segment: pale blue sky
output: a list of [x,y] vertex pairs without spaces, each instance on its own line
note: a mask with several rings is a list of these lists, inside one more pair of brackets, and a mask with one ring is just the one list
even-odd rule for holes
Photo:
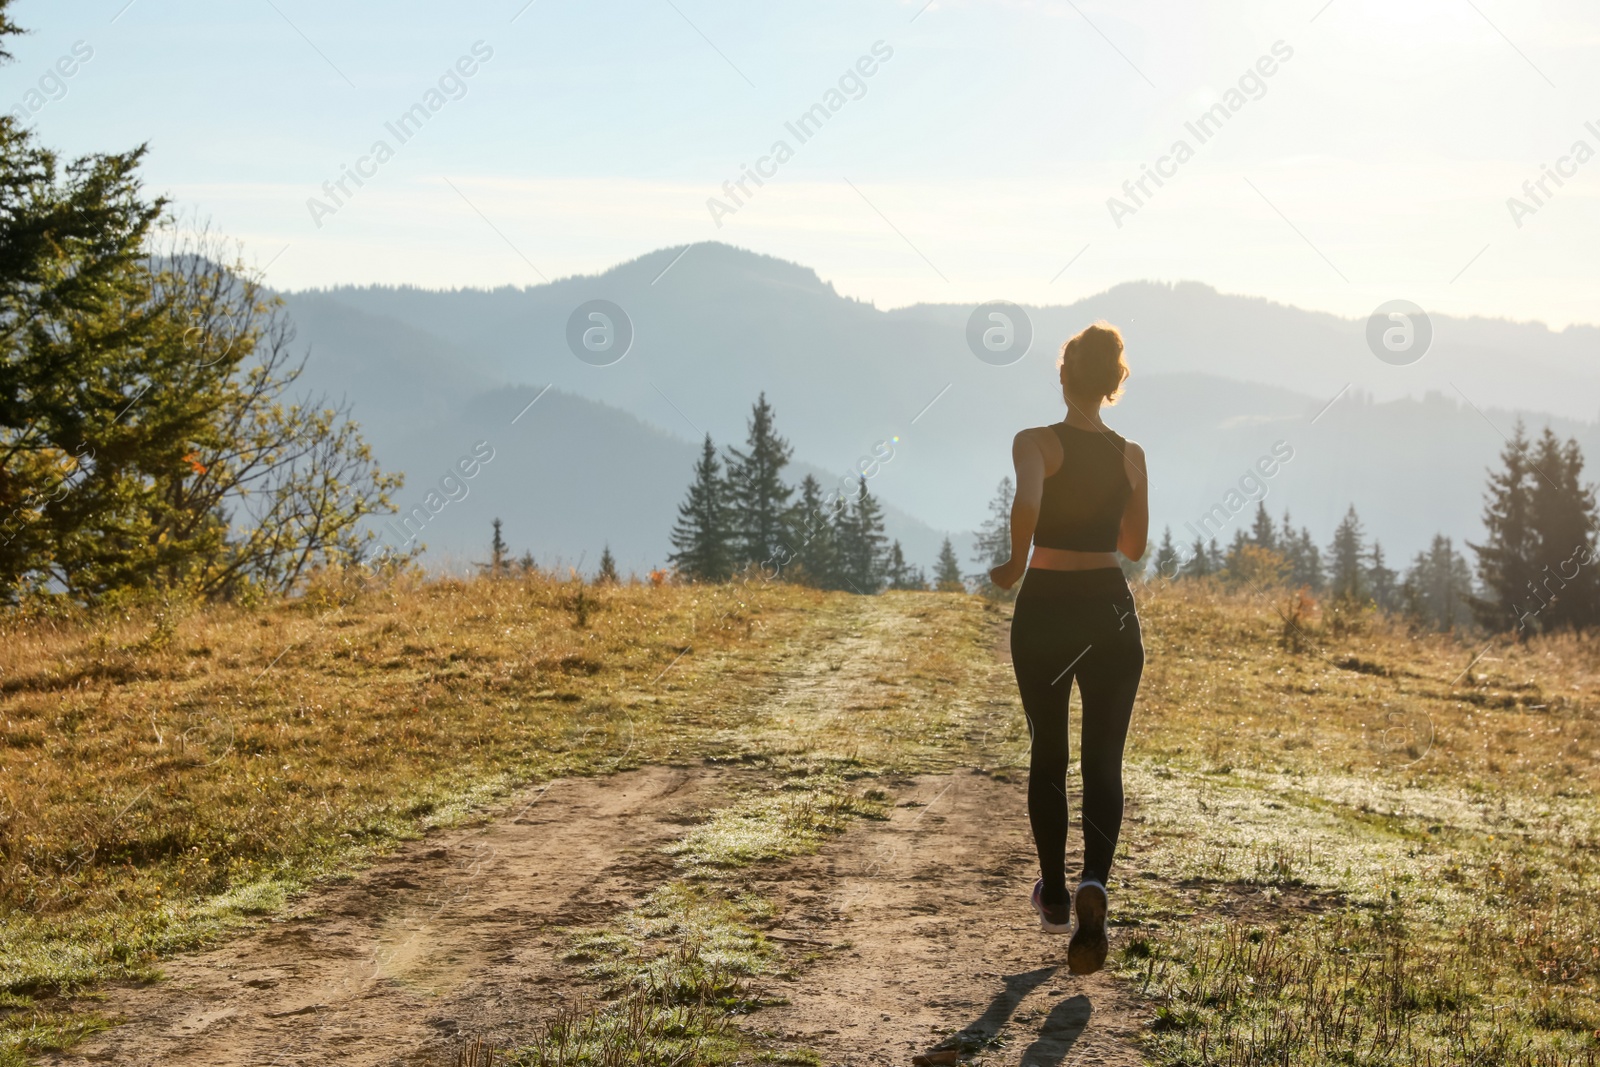
[[[71,154],[149,142],[148,184],[237,238],[282,288],[352,282],[414,282],[431,286],[519,284],[599,269],[663,246],[714,238],[808,264],[846,293],[888,307],[921,301],[1063,303],[1130,278],[1187,279],[1355,317],[1396,296],[1439,310],[1565,323],[1600,321],[1600,158],[1581,166],[1518,228],[1505,202],[1581,139],[1600,152],[1600,10],[1589,0],[1307,0],[1197,4],[1180,0],[939,0],[732,4],[708,0],[534,1],[441,4],[164,0],[20,0],[13,17],[31,30],[2,74],[6,107],[26,107],[44,140]],[[346,204],[316,227],[305,202],[385,134],[385,128],[479,40],[494,54]],[[880,40],[894,55],[802,146],[784,130]],[[1184,129],[1281,40],[1294,52],[1205,146]],[[1105,202],[1182,137],[1198,151],[1119,229]],[[784,136],[795,156],[718,228],[705,202]],[[58,84],[50,71],[79,41],[94,54]]]

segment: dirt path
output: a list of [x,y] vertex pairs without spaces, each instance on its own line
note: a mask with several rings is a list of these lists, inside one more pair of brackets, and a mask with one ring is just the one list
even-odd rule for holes
[[834,847],[794,862],[757,888],[780,905],[783,933],[848,945],[811,964],[784,992],[791,1005],[758,1013],[750,1023],[818,1050],[828,1064],[909,1064],[912,1056],[959,1036],[968,1048],[985,1045],[984,1064],[1136,1065],[1142,1062],[1129,1041],[1140,1024],[1137,1010],[1108,976],[1072,977],[1065,970],[1065,938],[1041,934],[1025,896],[1036,874],[1022,786],[973,772],[909,780],[895,789],[898,802],[890,821],[852,831]]
[[[308,894],[286,915],[219,948],[169,961],[160,985],[109,987],[102,1010],[127,1022],[54,1060],[185,1067],[274,1067],[293,1064],[450,1064],[466,1037],[484,1037],[500,1048],[527,1043],[555,1012],[585,989],[579,965],[561,958],[571,930],[602,930],[671,875],[673,865],[662,849],[700,815],[758,784],[756,770],[697,764],[559,781],[524,793],[483,825],[432,834],[345,883]],[[1064,972],[1065,938],[1041,935],[1025,897],[1035,874],[1022,783],[969,770],[882,782],[896,805],[887,822],[859,821],[815,855],[750,869],[750,886],[776,906],[771,929],[794,977],[762,979],[764,995],[788,1001],[741,1020],[753,1032],[817,1051],[827,1064],[909,1064],[913,1055],[956,1041],[991,1065],[1130,1065],[1142,1062],[1131,1042],[1143,1019],[1138,1008],[1107,975],[1075,979]],[[806,650],[789,686],[769,703],[772,721],[802,721],[823,744],[824,725],[884,686],[874,667],[906,622],[874,604],[827,648]],[[774,730],[754,739],[762,750],[797,750],[794,732]]]
[[80,1044],[63,1062],[96,1061],[143,1065],[257,1065],[338,1062],[354,1065],[427,1062],[458,1045],[457,1034],[485,1034],[507,1043],[528,1038],[566,996],[557,927],[601,923],[636,901],[640,883],[670,866],[658,848],[679,833],[689,813],[717,803],[729,771],[656,767],[601,778],[560,780],[522,795],[500,818],[482,826],[438,834],[406,847],[347,884],[312,894],[286,916],[218,949],[167,962],[165,983],[109,989],[107,1009],[130,1022]]
[[[415,843],[346,885],[315,894],[289,915],[219,949],[169,962],[165,984],[111,989],[109,1007],[129,1023],[83,1043],[64,1062],[170,1065],[289,1065],[338,1060],[351,1065],[448,1062],[463,1035],[483,1035],[502,1045],[524,1041],[574,992],[572,966],[560,960],[561,927],[601,926],[658,882],[670,867],[658,848],[679,833],[690,812],[716,806],[740,775],[719,768],[647,768],[602,779],[562,780],[526,795],[502,819]],[[889,822],[862,824],[816,855],[760,870],[751,885],[778,906],[773,931],[795,959],[830,944],[791,981],[770,983],[790,1004],[758,1012],[748,1025],[817,1050],[829,1064],[899,1064],[955,1035],[987,1046],[981,1062],[998,1064],[1139,1064],[1128,1040],[1138,1026],[1136,1011],[1109,977],[1073,978],[1064,972],[1064,939],[1041,935],[1023,896],[1033,877],[1022,787],[971,772],[889,783],[897,802]],[[631,833],[625,849],[617,831],[625,819]]]

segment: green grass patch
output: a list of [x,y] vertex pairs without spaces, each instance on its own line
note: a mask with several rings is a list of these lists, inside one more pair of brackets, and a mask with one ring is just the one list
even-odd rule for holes
[[754,796],[713,813],[709,819],[667,848],[681,866],[694,873],[705,874],[718,870],[731,870],[753,863],[813,852],[829,837],[843,832],[855,818],[887,819],[888,811],[880,801],[850,791],[842,780],[827,774],[790,779],[779,792]]

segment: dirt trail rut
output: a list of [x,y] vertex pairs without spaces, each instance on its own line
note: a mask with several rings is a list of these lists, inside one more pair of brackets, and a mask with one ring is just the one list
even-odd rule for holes
[[897,804],[890,822],[854,830],[832,848],[786,865],[780,876],[757,887],[780,905],[784,933],[849,945],[811,964],[783,992],[792,1003],[753,1015],[751,1026],[778,1031],[838,1064],[909,1064],[913,1056],[959,1034],[973,1044],[989,1042],[981,1062],[994,1064],[1135,1065],[1143,1062],[1130,1041],[1140,1025],[1140,1013],[1110,976],[1072,977],[1065,971],[1065,937],[1043,935],[1025,897],[1036,873],[1022,787],[973,772],[909,780],[896,789]]
[[729,775],[714,769],[653,767],[603,778],[559,780],[526,793],[491,823],[415,841],[347,884],[311,894],[286,916],[217,949],[167,962],[164,983],[108,989],[108,1009],[129,1023],[82,1043],[60,1062],[92,1061],[152,1065],[258,1065],[339,1062],[354,1065],[424,1062],[457,1045],[456,1034],[490,1034],[507,1042],[531,1035],[569,993],[559,985],[561,938],[549,928],[603,922],[637,901],[640,882],[669,867],[658,848],[680,832],[687,813],[715,804]]

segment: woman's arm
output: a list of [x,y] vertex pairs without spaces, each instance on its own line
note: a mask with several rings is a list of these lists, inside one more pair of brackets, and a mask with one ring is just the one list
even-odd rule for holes
[[1035,529],[1039,514],[1044,476],[1044,458],[1029,429],[1015,435],[1013,446],[1013,458],[1016,482],[1010,517],[1010,558],[990,571],[991,580],[1002,589],[1009,589],[1021,578],[1026,569]]
[[1130,441],[1125,445],[1125,467],[1133,492],[1125,508],[1120,524],[1117,549],[1130,560],[1137,560],[1143,557],[1147,548],[1149,525],[1148,481],[1145,454],[1140,446]]

